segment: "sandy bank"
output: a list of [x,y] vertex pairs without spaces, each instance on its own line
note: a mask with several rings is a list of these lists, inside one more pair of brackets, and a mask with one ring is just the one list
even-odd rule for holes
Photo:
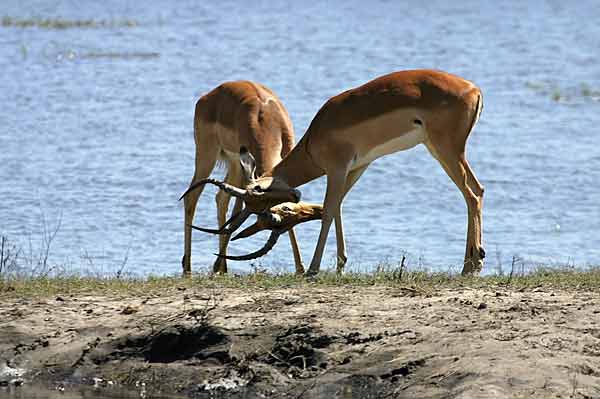
[[429,290],[407,287],[366,286],[328,287],[305,285],[298,287],[267,289],[181,287],[163,292],[129,295],[121,293],[67,294],[41,298],[7,295],[0,305],[0,384],[41,383],[69,391],[74,384],[94,385],[108,393],[116,387],[128,387],[149,397],[172,393],[193,397],[372,398],[600,398],[600,294],[596,291],[547,288],[519,289],[508,287],[460,287]]

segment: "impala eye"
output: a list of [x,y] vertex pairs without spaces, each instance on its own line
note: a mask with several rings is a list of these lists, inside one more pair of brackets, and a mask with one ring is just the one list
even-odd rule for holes
[[288,207],[288,206],[284,206],[283,205],[282,210],[286,212],[290,212],[292,211],[291,208]]

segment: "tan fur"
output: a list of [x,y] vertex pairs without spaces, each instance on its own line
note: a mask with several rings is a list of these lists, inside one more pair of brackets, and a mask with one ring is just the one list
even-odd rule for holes
[[[260,174],[273,168],[290,151],[294,144],[294,130],[286,108],[271,90],[260,84],[248,81],[236,81],[224,83],[200,98],[196,104],[194,119],[194,135],[196,147],[195,173],[190,185],[209,176],[218,160],[227,166],[226,182],[238,186],[243,186],[249,183],[244,178],[239,162],[239,151],[241,146],[247,147],[256,158],[256,172]],[[191,230],[190,226],[193,222],[197,202],[204,187],[200,187],[184,197],[185,218],[184,225],[184,255],[182,259],[183,274],[188,277],[191,273]],[[219,226],[225,224],[230,195],[220,191],[216,196]],[[304,273],[302,262],[293,230],[289,231],[297,273]],[[213,271],[219,273],[227,273],[226,259],[219,257],[213,266]],[[220,235],[219,254],[225,255],[230,236]],[[241,209],[242,201],[236,198],[234,213]]]

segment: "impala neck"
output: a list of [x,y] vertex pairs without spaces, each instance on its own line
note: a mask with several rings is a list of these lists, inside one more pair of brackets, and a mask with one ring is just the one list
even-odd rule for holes
[[316,165],[310,154],[307,150],[306,134],[287,156],[271,170],[265,174],[265,176],[282,179],[291,187],[298,187],[306,183],[324,175],[325,173],[320,167]]

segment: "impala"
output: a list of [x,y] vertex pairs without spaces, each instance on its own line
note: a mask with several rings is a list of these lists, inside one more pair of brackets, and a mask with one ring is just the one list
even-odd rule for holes
[[[227,186],[239,198],[243,199],[248,210],[255,213],[267,213],[272,205],[289,200],[295,192],[295,188],[323,175],[328,178],[319,238],[307,275],[318,273],[331,222],[335,221],[337,248],[337,271],[341,272],[347,260],[342,219],[342,200],[373,160],[388,154],[408,149],[422,143],[439,163],[461,192],[466,202],[468,214],[466,248],[462,273],[466,275],[481,272],[485,255],[482,245],[482,210],[484,189],[477,179],[466,159],[465,149],[467,140],[480,115],[483,105],[481,91],[472,83],[452,74],[431,70],[411,70],[392,73],[378,78],[361,86],[344,92],[328,100],[315,116],[305,134],[293,150],[277,165],[249,183],[245,189]],[[242,149],[240,156],[241,167],[249,173],[257,166],[252,154]],[[265,251],[257,251],[258,257]],[[207,182],[197,182],[199,186]]]
[[[196,147],[195,172],[190,186],[208,177],[219,159],[228,165],[225,180],[228,185],[244,186],[256,178],[255,172],[261,174],[266,170],[270,170],[294,147],[294,134],[293,127],[286,108],[272,91],[264,86],[250,81],[237,81],[224,83],[199,99],[196,104],[194,119],[194,135]],[[191,225],[193,221],[197,202],[202,192],[203,186],[195,190],[188,190],[184,195],[184,254],[182,260],[183,274],[188,277],[191,273]],[[231,231],[240,226],[251,213],[242,209],[242,199],[236,198],[233,213],[238,222],[229,229],[223,228],[216,230],[200,229],[219,234],[219,255],[213,266],[213,271],[217,273],[227,273],[227,268],[225,255]],[[216,197],[219,226],[224,226],[230,198],[230,190],[220,190]],[[240,167],[239,150],[241,146],[248,148],[256,155],[255,169],[249,174]],[[296,272],[302,274],[304,270],[294,231],[288,229],[294,257]]]

